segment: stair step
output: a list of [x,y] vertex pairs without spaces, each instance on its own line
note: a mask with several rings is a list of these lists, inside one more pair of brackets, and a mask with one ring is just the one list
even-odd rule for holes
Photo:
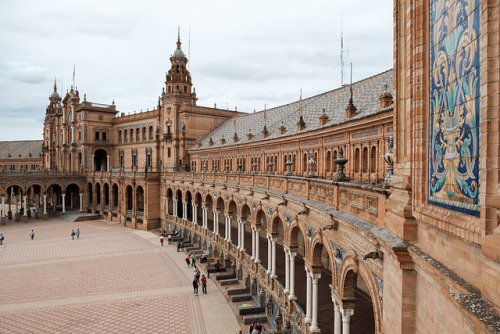
[[265,311],[265,307],[263,306],[251,306],[249,307],[245,307],[239,308],[239,315],[244,316],[242,315],[246,315],[263,314]]
[[248,294],[249,292],[249,288],[237,287],[228,287],[230,288],[226,288],[227,294],[231,296],[234,295]]
[[241,295],[235,295],[231,297],[231,301],[235,303],[238,302],[249,301],[254,300],[253,296],[250,294],[245,294]]
[[221,282],[219,282],[221,286],[230,285],[237,285],[239,283],[238,279],[235,278],[233,279],[218,280]]
[[264,314],[253,314],[255,315],[251,315],[243,316],[243,322],[244,324],[259,323],[257,322],[263,323],[267,323],[267,316]]
[[216,276],[216,280],[220,281],[222,280],[235,279],[236,277],[236,273],[218,273],[220,274]]

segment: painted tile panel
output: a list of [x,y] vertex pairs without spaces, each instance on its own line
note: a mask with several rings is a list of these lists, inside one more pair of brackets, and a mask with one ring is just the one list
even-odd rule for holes
[[480,12],[480,0],[429,0],[430,15],[429,32],[430,63],[429,68],[429,135],[428,152],[429,156],[428,175],[428,203],[441,207],[479,217],[479,190],[480,178],[479,174],[480,132],[480,60],[479,56]]

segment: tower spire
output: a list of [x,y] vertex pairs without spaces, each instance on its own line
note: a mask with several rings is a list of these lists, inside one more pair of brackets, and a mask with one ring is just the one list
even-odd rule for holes
[[54,79],[54,92],[57,92],[57,88],[56,77]]
[[180,26],[178,26],[178,33],[177,48],[179,50],[181,50],[180,34]]

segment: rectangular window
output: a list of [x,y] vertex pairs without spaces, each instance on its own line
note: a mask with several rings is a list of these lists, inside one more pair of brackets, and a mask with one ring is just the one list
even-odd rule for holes
[[169,159],[171,156],[171,148],[168,148],[167,151],[167,155]]
[[99,140],[99,132],[95,132],[95,140]]
[[106,132],[102,132],[102,140],[104,140],[105,142],[106,138]]

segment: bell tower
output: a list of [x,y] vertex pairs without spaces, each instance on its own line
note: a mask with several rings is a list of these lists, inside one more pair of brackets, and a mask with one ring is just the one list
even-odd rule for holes
[[54,168],[55,164],[55,151],[57,143],[56,141],[57,135],[57,115],[60,115],[62,112],[61,98],[57,91],[57,85],[55,80],[54,82],[54,89],[53,93],[49,97],[49,104],[46,109],[46,115],[44,123],[43,138],[43,161],[42,165],[47,168],[50,169]]
[[181,48],[180,33],[178,30],[177,48],[170,57],[171,67],[167,73],[165,82],[166,90],[164,94],[162,94],[162,101],[163,103],[175,101],[180,102],[189,103],[196,106],[196,93],[192,92],[192,83],[190,74],[187,68],[187,64],[188,60]]

